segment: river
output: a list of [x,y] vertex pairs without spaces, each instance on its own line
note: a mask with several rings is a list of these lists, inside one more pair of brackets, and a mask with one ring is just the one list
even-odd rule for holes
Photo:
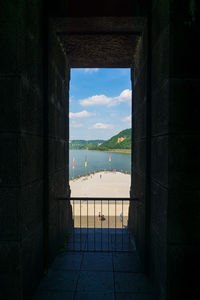
[[[79,174],[81,176],[87,173],[97,171],[101,171],[105,169],[107,170],[111,170],[124,171],[130,173],[131,171],[131,154],[125,153],[104,152],[100,151],[78,150],[70,150],[69,153],[69,178],[71,179],[72,177],[77,178]],[[85,166],[85,161],[87,161],[87,166]],[[73,158],[74,160],[74,169],[73,166]],[[109,155],[110,156],[110,160],[112,161],[109,161]]]

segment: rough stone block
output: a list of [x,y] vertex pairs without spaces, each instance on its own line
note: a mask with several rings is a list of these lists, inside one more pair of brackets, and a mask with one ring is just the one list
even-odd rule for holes
[[174,244],[178,243],[180,244],[199,243],[200,239],[200,234],[199,230],[200,224],[200,214],[199,199],[200,191],[188,190],[182,187],[182,189],[174,190],[169,191],[168,212],[168,242]]
[[151,163],[152,173],[152,177],[162,185],[166,187],[168,186],[168,136],[163,135],[165,136],[152,137],[151,148],[152,146],[151,153]]
[[134,230],[133,233],[135,241],[137,251],[140,258],[142,264],[145,269],[146,266],[146,258],[147,260],[146,251],[146,241],[147,237],[146,233],[146,229],[145,222],[146,224],[145,215],[145,208],[140,203],[136,203],[135,212],[133,216],[134,220],[133,226]]
[[133,113],[136,113],[137,111],[141,111],[145,109],[146,105],[147,94],[146,77],[147,71],[146,66],[147,68],[146,63],[140,72],[140,74],[138,74],[136,79],[135,82],[135,86],[134,83],[132,88],[133,90]]
[[166,235],[167,237],[167,227],[168,207],[168,189],[162,188],[164,187],[160,185],[152,180],[151,185],[151,230],[155,232],[160,240],[164,240],[165,238],[167,241]]
[[12,185],[16,185],[20,184],[20,163],[21,165],[20,151],[21,147],[20,142],[20,136],[17,134],[2,134],[1,137],[1,159],[2,163],[0,165],[0,186]]
[[[199,24],[196,22],[191,20],[191,16],[184,16],[178,17],[178,13],[182,10],[178,7],[174,13],[173,21],[171,22],[170,31],[171,31],[170,38],[170,51],[171,55],[170,64],[170,76],[176,78],[199,78],[200,72],[200,63],[199,58],[200,46],[200,33]],[[191,24],[187,23],[191,21]]]
[[69,150],[69,141],[67,140],[63,143],[65,144],[64,155],[65,163],[64,161],[64,166],[66,169],[66,177],[69,178],[69,154],[68,156]]
[[0,216],[0,226],[1,230],[0,235],[0,240],[6,240],[4,241],[14,240],[18,240],[20,232],[19,231],[19,227],[18,216],[11,215],[2,215],[4,216]]
[[22,215],[21,216],[21,235],[23,239],[25,236],[30,234],[38,225],[38,223],[42,222],[43,216],[43,182],[41,181],[37,181],[29,185],[25,186],[21,189],[21,201],[20,210]]
[[137,80],[138,78],[138,74],[140,77],[141,71],[142,73],[144,69],[146,64],[147,56],[147,26],[146,26],[143,31],[143,34],[139,39],[137,43],[137,46],[135,50],[134,65],[135,75],[135,79]]
[[23,134],[21,138],[22,140],[22,151],[21,155],[22,159],[22,171],[21,169],[22,179],[23,183],[28,183],[37,179],[41,179],[43,176],[43,141],[42,137]]
[[183,186],[187,189],[194,189],[199,190],[200,175],[199,171],[200,167],[200,155],[199,157],[200,149],[200,140],[199,135],[181,134],[171,135],[169,138],[169,184],[171,188],[182,188]]
[[65,145],[63,140],[57,140],[55,143],[55,148],[56,146],[55,151],[56,149],[55,156],[55,165],[56,169],[60,169],[64,167],[65,165],[64,166],[65,158],[65,154],[64,150]]
[[31,85],[32,83],[33,82],[29,81],[25,85],[24,80],[22,80],[22,90],[21,111],[21,129],[27,132],[38,134],[43,134],[43,100],[41,96],[41,91],[38,89],[33,89]]
[[167,245],[166,236],[163,236],[161,240],[160,238],[155,230],[151,230],[151,234],[150,255],[150,272],[152,280],[156,285],[156,290],[158,294],[158,299],[166,299],[167,291]]
[[152,43],[154,44],[159,37],[162,33],[163,31],[169,23],[170,19],[170,1],[154,0],[152,2]]
[[14,299],[21,300],[22,286],[21,266],[20,257],[20,246],[18,242],[16,241],[4,241],[6,242],[1,241],[0,244],[0,263],[1,267],[0,274],[0,296],[4,299]]
[[133,170],[132,173],[132,179],[131,186],[132,192],[134,196],[134,197],[138,198],[143,201],[144,201],[145,191],[145,175],[141,175],[139,172],[139,174],[134,171],[136,170]]
[[26,1],[22,0],[15,1],[11,0],[7,0],[9,1],[4,1],[1,3],[0,20],[4,21],[8,20],[13,21],[18,21],[18,18],[21,17],[22,17]]
[[168,285],[168,296],[170,300],[187,299],[191,298],[191,295],[197,295],[199,291],[199,260],[200,246],[192,244],[186,245],[181,244],[179,245],[169,245],[167,258],[168,262],[168,279],[167,277]]
[[65,134],[64,139],[68,141],[69,139],[69,120],[67,115],[67,111],[65,115],[65,121],[64,119],[65,125]]
[[51,102],[49,104],[49,110],[48,114],[49,114],[48,122],[49,136],[54,137],[56,137],[56,121],[57,123],[56,116],[56,110],[54,102],[55,101],[54,96],[53,94],[51,97]]
[[146,136],[146,106],[143,107],[145,108],[140,111],[137,111],[137,113],[134,113],[133,116],[133,135],[134,139],[141,138],[147,137]]
[[169,82],[170,81],[166,80],[161,88],[153,91],[152,98],[151,117],[152,135],[160,135],[168,133],[169,129]]
[[58,207],[54,208],[56,209],[50,211],[49,216],[49,260],[50,262],[54,259],[58,252],[58,251],[61,247],[61,245],[63,241],[60,240],[59,225],[59,221],[57,216],[58,214]]
[[18,66],[19,62],[18,58],[19,54],[18,39],[18,34],[19,26],[17,22],[12,22],[6,21],[0,23],[0,38],[1,42],[0,49],[0,62],[1,68],[0,75],[2,75],[12,73],[16,73],[18,70]]
[[48,146],[49,156],[48,163],[49,173],[51,173],[55,171],[55,160],[56,154],[55,156],[56,150],[56,139],[54,138],[49,137],[48,142]]
[[133,169],[140,174],[145,174],[146,166],[146,139],[138,139],[133,141]]
[[57,207],[59,199],[58,201],[57,198],[66,196],[67,192],[67,182],[65,174],[65,168],[54,173],[49,176],[49,204],[50,210],[54,210]]
[[43,271],[43,254],[44,256],[43,249],[43,229],[42,222],[38,222],[37,226],[33,229],[31,233],[22,241],[22,265],[23,287],[23,291],[24,299],[31,299],[32,295],[40,281]]
[[0,216],[4,216],[7,215],[11,216],[15,216],[18,214],[18,210],[20,193],[20,188],[14,188],[10,187],[2,188],[4,187],[0,188]]
[[176,133],[181,132],[200,132],[199,113],[197,101],[200,97],[200,79],[170,79],[170,108],[169,112],[170,116],[170,122],[169,126],[171,131]]
[[166,26],[165,31],[164,29],[161,35],[160,35],[158,39],[152,46],[153,47],[152,52],[152,92],[156,91],[154,90],[156,89],[160,89],[168,78],[169,76],[169,31],[169,26]]
[[1,98],[0,105],[1,116],[0,121],[0,127],[2,131],[19,131],[20,125],[20,82],[19,78],[15,77],[10,77],[6,78],[1,78],[0,81]]

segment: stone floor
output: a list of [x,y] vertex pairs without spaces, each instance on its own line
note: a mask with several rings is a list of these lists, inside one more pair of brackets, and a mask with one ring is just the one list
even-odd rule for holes
[[[121,236],[122,232],[114,230],[110,232],[108,237],[101,234],[101,242],[98,230],[96,238],[97,242],[96,252],[90,251],[95,249],[88,247],[88,241],[92,242],[94,237],[94,232],[82,231],[80,237],[80,229],[77,229],[74,235],[72,235],[68,243],[57,257],[49,270],[48,274],[43,278],[36,294],[34,300],[70,300],[127,300],[155,300],[152,287],[148,279],[145,275],[142,269],[133,242],[127,252],[125,248],[129,239],[126,240],[127,230],[123,231],[124,239],[123,251],[118,251],[122,246],[122,241]],[[81,249],[86,251],[72,251],[75,245],[80,247],[80,243],[82,244]],[[108,240],[110,244],[108,251],[104,251],[104,240],[106,245],[109,245]],[[119,241],[114,244],[113,241]]]

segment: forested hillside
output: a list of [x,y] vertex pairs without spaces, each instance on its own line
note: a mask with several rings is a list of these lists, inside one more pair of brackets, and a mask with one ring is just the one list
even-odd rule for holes
[[120,133],[114,136],[107,141],[103,142],[101,145],[97,146],[92,146],[88,148],[91,150],[95,150],[106,151],[116,149],[131,149],[131,129],[127,129],[120,132]]

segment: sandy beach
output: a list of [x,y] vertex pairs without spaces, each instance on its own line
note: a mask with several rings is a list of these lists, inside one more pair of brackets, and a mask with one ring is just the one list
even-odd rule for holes
[[79,178],[79,179],[70,180],[71,197],[129,197],[130,189],[131,178],[130,174],[126,174],[119,172],[112,172],[106,171],[104,172],[100,172]]
[[[79,201],[71,201],[73,212],[75,227],[101,227],[108,228],[126,226],[127,224],[128,215],[129,201],[120,201],[122,200],[115,201],[106,200],[104,201],[88,201],[84,200],[84,197],[116,197],[116,200],[119,197],[129,197],[131,178],[130,174],[126,174],[118,172],[112,172],[106,171],[104,172],[100,172],[86,176],[76,179],[70,181],[71,197],[83,197],[83,200]],[[104,222],[99,222],[98,216],[100,212],[105,218]],[[123,215],[123,225],[120,219],[120,213],[124,214]]]

